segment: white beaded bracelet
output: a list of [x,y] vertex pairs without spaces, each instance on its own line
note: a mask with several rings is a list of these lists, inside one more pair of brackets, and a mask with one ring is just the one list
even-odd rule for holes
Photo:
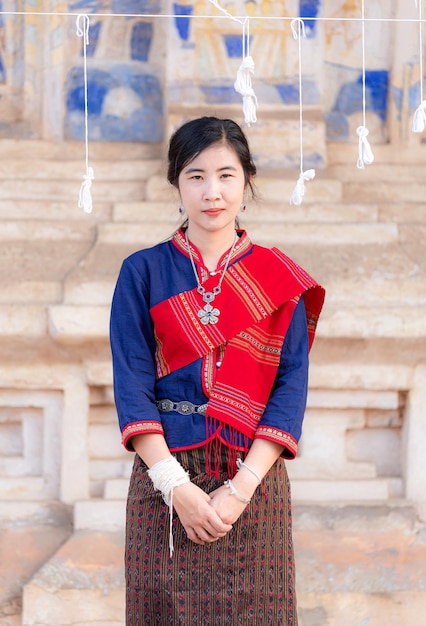
[[237,465],[238,469],[241,469],[241,467],[244,467],[249,471],[257,478],[258,482],[259,486],[260,485],[262,481],[259,475],[256,471],[243,461],[239,458],[237,460]]
[[231,495],[235,495],[238,500],[246,504],[249,504],[251,500],[244,497],[236,488],[233,483],[231,479],[229,479],[224,482],[225,486],[230,489],[230,491]]

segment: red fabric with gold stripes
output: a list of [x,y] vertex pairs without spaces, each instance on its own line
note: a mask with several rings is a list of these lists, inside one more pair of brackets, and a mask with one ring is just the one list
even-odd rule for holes
[[[304,296],[308,327],[309,349],[312,344],[325,293],[323,288],[297,264],[276,248],[269,249],[254,245],[251,253],[229,267],[223,280],[221,292],[215,297],[214,306],[221,310],[217,324],[202,325],[198,313],[205,303],[196,289],[183,292],[156,305],[150,311],[154,324],[157,346],[156,355],[157,377],[161,377],[202,357],[226,343],[222,364],[209,398],[207,416],[225,423],[252,439],[266,405],[273,385],[280,359],[282,345],[296,305],[300,297]],[[207,292],[217,285],[217,277],[211,277],[202,284]]]

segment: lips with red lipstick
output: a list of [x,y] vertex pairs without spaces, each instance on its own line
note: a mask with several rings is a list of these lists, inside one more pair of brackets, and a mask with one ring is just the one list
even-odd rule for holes
[[211,208],[203,211],[206,214],[210,216],[216,216],[220,214],[224,209],[220,208]]

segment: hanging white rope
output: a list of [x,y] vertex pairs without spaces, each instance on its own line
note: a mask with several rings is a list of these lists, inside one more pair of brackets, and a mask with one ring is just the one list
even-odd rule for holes
[[298,40],[299,54],[299,122],[300,144],[300,174],[292,193],[290,200],[290,204],[299,206],[301,204],[306,191],[305,182],[312,180],[315,176],[315,169],[310,169],[303,172],[303,106],[302,83],[302,52],[301,37],[306,38],[305,28],[303,20],[299,18],[297,18],[291,21],[291,27],[294,39]]
[[[92,209],[92,203],[91,188],[94,177],[94,173],[93,168],[89,166],[88,128],[88,91],[87,68],[87,46],[89,43],[89,33],[90,23],[89,16],[84,14],[79,14],[76,20],[76,35],[83,38],[83,55],[84,77],[84,101],[85,123],[85,140],[86,162],[86,173],[83,177],[83,182],[80,189],[78,206],[83,209],[85,213],[91,213]],[[83,28],[81,25],[83,22]]]
[[419,53],[420,95],[420,104],[417,108],[414,114],[412,128],[413,132],[420,133],[424,132],[426,129],[426,100],[424,100],[423,91],[423,47],[422,24],[422,0],[415,0],[415,3],[419,10]]
[[243,25],[242,44],[242,54],[243,60],[237,72],[237,76],[234,85],[235,91],[241,95],[243,100],[243,111],[245,123],[249,126],[257,121],[256,112],[258,104],[256,96],[252,86],[251,74],[254,74],[255,65],[249,51],[249,19],[247,15],[243,20],[234,16],[221,6],[217,0],[209,0],[210,3],[228,18]]
[[374,156],[370,145],[368,141],[367,137],[369,133],[368,129],[364,126],[359,126],[356,131],[359,139],[358,146],[358,156],[357,167],[360,169],[364,169],[365,164],[370,165],[374,160]]
[[362,94],[363,116],[363,125],[357,128],[358,142],[358,156],[357,165],[358,169],[365,169],[365,165],[369,165],[373,163],[374,157],[371,147],[367,138],[369,132],[366,125],[366,72],[365,49],[365,7],[364,0],[362,0],[362,18],[361,22],[362,28]]
[[246,18],[242,19],[239,18],[234,16],[225,9],[219,4],[218,0],[209,0],[210,3],[222,13],[229,18],[241,24],[244,24]]
[[245,122],[249,126],[257,121],[256,110],[258,106],[258,102],[251,81],[251,74],[254,74],[255,65],[249,51],[249,18],[244,21],[243,27],[242,44],[242,52],[243,60],[237,72],[237,77],[234,85],[235,91],[242,96],[243,102],[243,110]]
[[[419,23],[420,59],[420,81],[421,101],[415,112],[413,120],[413,132],[423,132],[426,128],[426,100],[423,95],[423,83],[422,26],[424,19],[422,15],[422,0],[415,0],[415,4],[419,11],[419,18],[414,18],[389,17],[365,18],[364,0],[362,1],[362,17],[322,17],[308,18],[320,23],[332,22],[341,23],[352,23],[361,22],[363,34],[363,125],[357,128],[357,133],[359,138],[358,167],[363,169],[365,164],[373,163],[374,157],[367,139],[368,132],[365,121],[365,42],[364,31],[365,23],[390,24]],[[87,14],[77,15],[77,33],[80,37],[84,37],[84,47],[85,105],[86,158],[86,171],[80,192],[79,205],[87,212],[91,212],[92,208],[91,193],[91,185],[94,178],[93,168],[88,166],[88,124],[87,101],[87,69],[86,50],[89,40],[89,18]],[[148,12],[130,13],[121,13],[97,12],[96,17],[121,18],[149,18],[158,20],[165,19],[187,19],[187,17],[171,13],[153,14]],[[300,18],[278,15],[256,15],[256,22],[298,22]],[[234,16],[221,6],[218,0],[207,0],[226,17],[242,25],[247,20],[247,16]],[[43,16],[76,17],[76,13],[64,11],[31,11],[31,16]],[[29,16],[27,11],[10,11],[0,10],[0,16]],[[195,19],[209,21],[217,19],[216,15],[197,15]],[[240,68],[250,76],[250,68],[254,67],[247,58],[246,67]],[[84,29],[80,25],[80,19],[84,19]],[[292,26],[294,38],[299,37]],[[299,191],[303,188],[298,182]],[[309,179],[302,176],[301,181]],[[294,197],[299,199],[299,193]]]
[[302,170],[301,172],[295,186],[290,199],[290,204],[299,206],[302,202],[306,190],[305,186],[305,182],[312,180],[315,176],[315,169],[310,169],[303,172]]

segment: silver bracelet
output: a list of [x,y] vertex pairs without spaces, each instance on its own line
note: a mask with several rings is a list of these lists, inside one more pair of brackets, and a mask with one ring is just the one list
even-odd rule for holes
[[224,482],[225,486],[230,489],[230,491],[231,495],[235,495],[238,500],[246,504],[250,504],[251,498],[249,499],[245,498],[235,487],[230,478]]
[[237,460],[237,465],[238,469],[241,469],[241,467],[244,467],[249,471],[257,478],[258,482],[259,486],[260,485],[262,481],[259,475],[256,471],[243,461],[239,458]]

